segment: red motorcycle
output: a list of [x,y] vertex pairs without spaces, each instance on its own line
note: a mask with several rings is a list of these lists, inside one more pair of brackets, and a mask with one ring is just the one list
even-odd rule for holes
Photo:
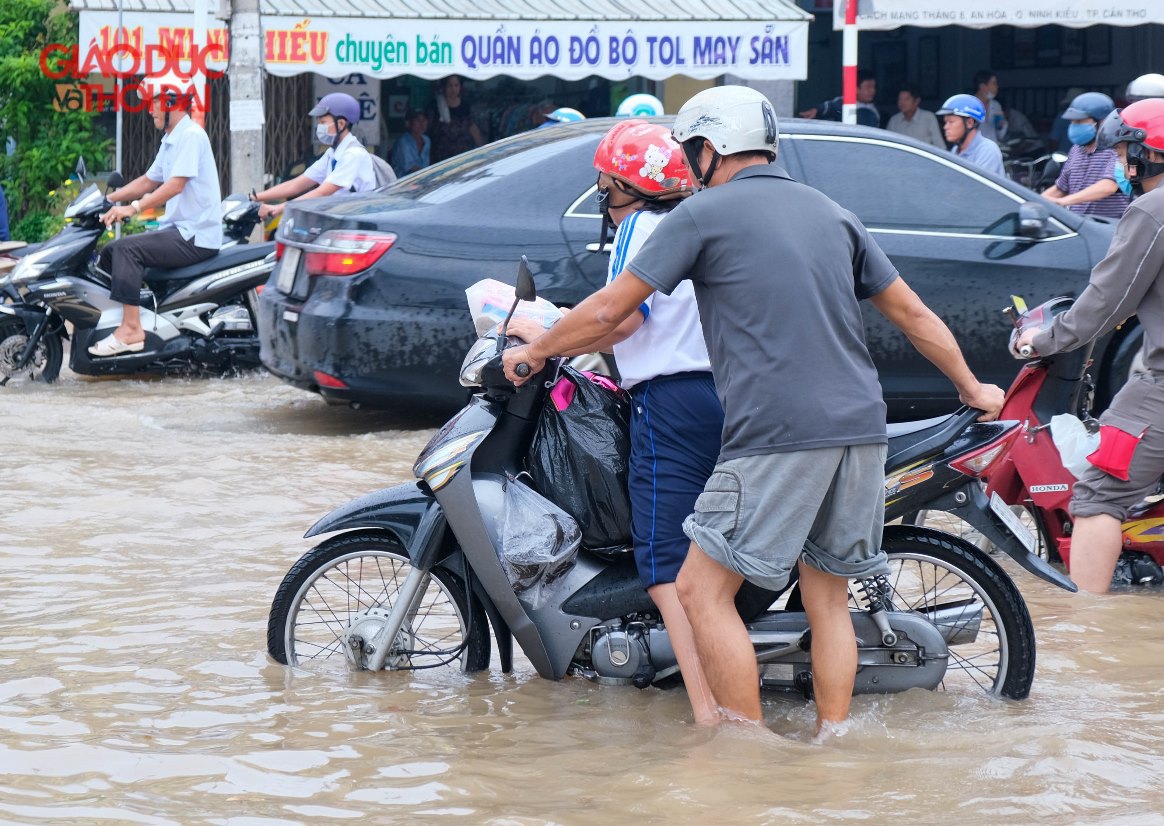
[[[1022,421],[1022,428],[1000,461],[995,461],[983,475],[987,496],[998,495],[1008,506],[1025,508],[1033,518],[1034,526],[1053,560],[1056,556],[1070,568],[1072,522],[1068,507],[1075,478],[1066,468],[1050,433],[1051,416],[1062,413],[1074,413],[1092,428],[1099,425],[1088,413],[1092,386],[1087,371],[1091,363],[1091,345],[1077,350],[1036,359],[1024,365],[1009,389],[999,419]],[[1164,479],[1160,487],[1136,507],[1122,525],[1124,546],[1112,584],[1164,584]],[[1018,329],[1044,326],[1052,316],[1066,310],[1073,301],[1068,298],[1056,298],[1028,312],[1022,299],[1014,296],[1015,307],[1009,309]]]

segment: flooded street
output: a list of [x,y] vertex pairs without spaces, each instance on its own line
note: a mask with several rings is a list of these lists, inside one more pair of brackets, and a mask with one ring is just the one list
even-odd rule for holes
[[577,678],[548,683],[523,661],[507,676],[496,667],[478,676],[291,670],[265,655],[266,612],[283,573],[314,543],[301,536],[325,512],[363,493],[410,479],[412,462],[433,431],[382,413],[333,408],[266,375],[229,380],[103,381],[0,389],[0,422],[6,451],[0,482],[0,823],[272,824],[277,823],[656,823],[1159,823],[1164,816],[1164,593],[1139,592],[1103,599],[1067,594],[1019,573],[1038,636],[1038,666],[1031,697],[1022,703],[918,691],[890,697],[858,697],[850,734],[823,746],[806,742],[814,711],[796,696],[768,695],[765,729],[696,729],[683,691],[598,686]]

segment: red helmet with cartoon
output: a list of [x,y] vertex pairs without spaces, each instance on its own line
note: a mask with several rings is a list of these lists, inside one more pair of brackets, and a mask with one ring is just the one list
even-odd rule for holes
[[691,191],[688,173],[683,163],[681,147],[673,140],[667,127],[633,119],[617,123],[601,140],[595,154],[594,165],[597,170],[614,178],[621,186],[628,187],[648,200],[669,200],[686,197]]

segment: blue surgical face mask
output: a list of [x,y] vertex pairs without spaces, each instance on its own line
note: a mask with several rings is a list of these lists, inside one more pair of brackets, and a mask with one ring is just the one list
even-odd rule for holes
[[1127,179],[1124,165],[1117,161],[1114,168],[1114,178],[1121,193],[1127,196],[1132,196],[1133,192],[1131,183]]
[[1089,144],[1096,139],[1097,131],[1097,126],[1094,124],[1071,123],[1068,128],[1068,138],[1072,144],[1083,146]]
[[316,137],[318,142],[326,146],[330,146],[334,144],[336,136],[334,133],[329,132],[329,124],[320,123],[316,125]]

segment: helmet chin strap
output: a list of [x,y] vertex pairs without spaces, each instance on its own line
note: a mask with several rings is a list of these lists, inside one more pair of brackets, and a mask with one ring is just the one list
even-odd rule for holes
[[713,149],[711,159],[706,170],[700,170],[699,161],[702,150],[703,138],[695,137],[682,144],[683,151],[696,179],[702,187],[707,187],[715,171],[722,156]]

